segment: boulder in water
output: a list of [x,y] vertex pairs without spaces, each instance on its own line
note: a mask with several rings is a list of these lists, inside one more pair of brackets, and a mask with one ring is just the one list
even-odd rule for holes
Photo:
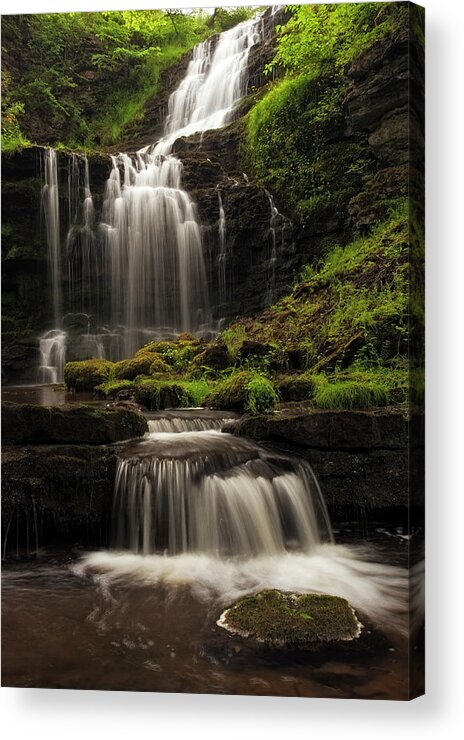
[[267,590],[240,600],[222,614],[217,623],[221,627],[236,635],[275,647],[295,647],[304,648],[321,646],[354,640],[359,637],[363,626],[348,601],[338,596],[314,593],[304,594],[289,593],[276,590]]

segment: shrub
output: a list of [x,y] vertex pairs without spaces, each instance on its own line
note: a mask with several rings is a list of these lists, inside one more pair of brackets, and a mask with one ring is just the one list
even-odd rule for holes
[[97,386],[108,380],[115,364],[107,360],[97,359],[90,360],[70,362],[65,365],[64,372],[64,380],[67,387],[74,390],[92,390]]
[[251,371],[241,371],[235,373],[224,381],[220,382],[204,400],[205,405],[215,408],[242,411],[248,410],[254,413],[260,413],[274,408],[278,400],[273,384],[267,378]]
[[385,406],[389,403],[389,394],[387,385],[383,383],[373,381],[369,383],[364,383],[360,381],[348,380],[343,381],[329,382],[319,386],[314,397],[314,404],[318,407],[328,409],[364,409]]

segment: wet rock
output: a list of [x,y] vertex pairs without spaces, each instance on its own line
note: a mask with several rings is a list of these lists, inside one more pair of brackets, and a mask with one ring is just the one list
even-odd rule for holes
[[83,445],[76,446],[61,445],[57,446],[5,447],[2,451],[2,546],[7,555],[15,547],[24,548],[28,551],[57,542],[72,542],[74,537],[82,543],[89,542],[95,545],[103,545],[107,543],[117,456],[115,448]]
[[104,408],[77,404],[45,407],[34,405],[5,402],[2,406],[2,427],[3,443],[7,445],[52,443],[67,444],[88,444],[99,445],[142,436],[148,429],[147,422],[141,414],[131,409],[123,408]]
[[348,601],[340,597],[322,594],[302,594],[288,593],[277,590],[267,590],[240,600],[222,614],[217,623],[221,627],[236,635],[275,647],[311,648],[323,647],[357,639],[361,632],[363,626]]
[[408,425],[404,412],[381,413],[374,411],[322,411],[298,407],[294,409],[284,410],[271,415],[250,417],[245,417],[234,424],[234,433],[239,436],[243,436],[258,440],[271,440],[292,442],[311,449],[337,450],[369,449],[401,449],[407,445]]

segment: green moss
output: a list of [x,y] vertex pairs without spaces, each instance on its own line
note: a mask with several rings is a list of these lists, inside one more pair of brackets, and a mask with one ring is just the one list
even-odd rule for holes
[[114,377],[120,380],[133,380],[140,375],[148,375],[155,372],[169,372],[171,368],[167,364],[160,355],[154,352],[143,351],[139,351],[134,358],[120,361],[114,364]]
[[282,376],[276,381],[276,387],[282,402],[310,401],[314,397],[318,384],[319,378],[308,373],[298,374]]
[[143,379],[136,383],[135,388],[135,397],[138,402],[151,410],[160,410],[168,408],[172,408],[200,406],[211,387],[206,381],[197,381],[175,380],[176,381]]
[[95,390],[100,393],[106,398],[116,398],[120,392],[129,392],[134,390],[134,385],[133,381],[125,380],[110,380],[96,387]]
[[106,360],[95,359],[90,360],[71,362],[66,364],[64,370],[64,380],[67,387],[74,390],[92,390],[109,379],[114,366],[112,362]]
[[341,597],[318,594],[307,594],[301,595],[272,590],[268,590],[243,599],[226,611],[219,623],[234,632],[268,644],[280,646],[301,646],[352,640],[359,636],[361,626],[349,603]]
[[204,400],[205,405],[214,408],[241,411],[250,411],[254,413],[261,413],[271,410],[276,406],[278,399],[274,386],[269,379],[252,371],[244,370],[236,372],[218,384]]

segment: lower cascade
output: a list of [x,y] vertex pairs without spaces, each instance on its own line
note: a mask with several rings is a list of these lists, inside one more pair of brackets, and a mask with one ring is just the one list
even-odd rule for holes
[[328,593],[345,598],[376,624],[408,634],[408,574],[404,568],[376,562],[375,555],[359,548],[336,544],[323,497],[311,468],[304,460],[264,448],[248,440],[218,430],[219,422],[227,427],[227,413],[201,409],[172,409],[150,415],[149,424],[151,429],[144,438],[128,442],[121,451],[114,490],[111,548],[87,554],[72,568],[76,574],[94,577],[105,592],[129,578],[130,583],[171,588],[188,587],[200,601],[217,600],[222,606],[265,588],[300,593]]
[[144,554],[165,553],[172,555],[184,553],[204,553],[218,557],[227,556],[251,557],[261,555],[274,555],[288,551],[309,552],[324,541],[332,541],[331,529],[319,489],[309,466],[305,462],[269,452],[248,441],[214,430],[204,431],[150,433],[148,438],[129,447],[117,470],[113,516],[114,547]]

